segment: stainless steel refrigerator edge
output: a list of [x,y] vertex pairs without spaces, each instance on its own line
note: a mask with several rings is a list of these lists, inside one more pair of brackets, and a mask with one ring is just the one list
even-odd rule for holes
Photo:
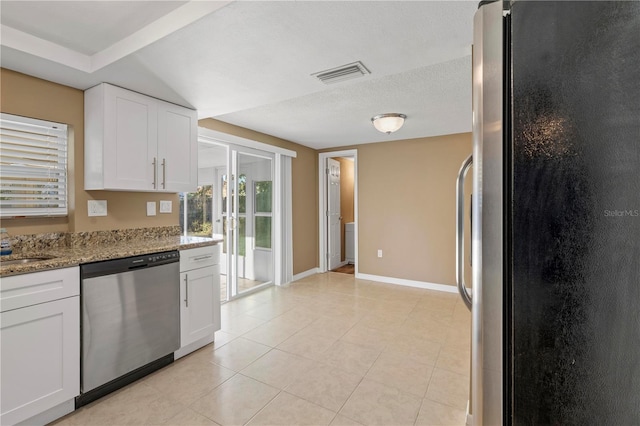
[[640,286],[640,78],[640,2],[614,1],[609,2],[517,1],[482,2],[474,19],[473,78],[473,148],[472,247],[473,279],[471,356],[471,401],[469,423],[476,425],[527,424],[640,424]]
[[472,283],[473,287],[471,349],[472,364],[471,377],[471,420],[474,425],[502,425],[503,337],[502,331],[503,297],[503,172],[503,83],[503,5],[500,1],[479,7],[474,18],[473,71],[473,152],[472,239]]

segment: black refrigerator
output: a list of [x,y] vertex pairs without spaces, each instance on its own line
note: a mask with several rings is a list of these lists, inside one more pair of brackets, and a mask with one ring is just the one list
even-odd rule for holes
[[472,202],[472,376],[469,423],[481,425],[517,424],[640,425],[640,1],[524,1],[481,2],[474,20],[473,74],[473,189]]

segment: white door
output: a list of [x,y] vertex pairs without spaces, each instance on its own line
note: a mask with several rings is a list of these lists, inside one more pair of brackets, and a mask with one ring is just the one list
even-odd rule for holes
[[[223,238],[222,249],[220,256],[220,270],[222,275],[227,275],[227,233],[229,221],[228,222],[229,216],[228,203],[229,198],[227,195],[229,190],[228,181],[228,168],[225,166],[216,170],[215,179],[216,179],[217,197],[215,204],[214,202],[215,207],[214,218],[215,216],[214,234],[217,234]],[[227,300],[227,296],[223,296],[223,300]],[[226,283],[226,278],[224,282]]]
[[327,182],[328,194],[327,207],[328,251],[327,255],[328,261],[328,269],[332,270],[340,266],[341,260],[341,228],[340,203],[340,162],[329,158],[327,161]]
[[273,282],[274,269],[273,242],[273,223],[272,219],[274,162],[273,154],[248,148],[232,147],[230,151],[230,173],[222,182],[224,192],[222,222],[226,237],[225,241],[224,254],[220,259],[226,263],[224,269],[226,276],[227,299],[233,298],[247,291]]

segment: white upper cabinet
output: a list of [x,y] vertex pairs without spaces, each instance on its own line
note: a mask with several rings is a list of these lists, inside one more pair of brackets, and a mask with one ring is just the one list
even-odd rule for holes
[[158,169],[158,176],[160,189],[175,192],[188,192],[195,191],[197,186],[197,115],[195,111],[165,102],[159,102],[158,107],[158,158],[160,162]]
[[107,190],[181,192],[195,191],[197,184],[197,115],[196,111],[162,101],[108,84],[103,83],[85,91],[85,190]]

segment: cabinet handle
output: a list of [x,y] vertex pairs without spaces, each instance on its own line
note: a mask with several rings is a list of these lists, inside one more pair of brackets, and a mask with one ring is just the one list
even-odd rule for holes
[[162,185],[163,189],[166,189],[166,159],[163,158],[162,164],[163,172],[163,176]]
[[211,258],[212,257],[214,256],[212,255],[203,255],[205,256],[200,256],[193,259],[195,261],[199,261]]
[[153,160],[152,164],[154,169],[153,172],[153,188],[156,189],[156,185],[157,169],[157,164],[156,157],[154,157]]
[[185,306],[188,307],[188,274],[185,274],[185,279],[184,277],[185,285]]

